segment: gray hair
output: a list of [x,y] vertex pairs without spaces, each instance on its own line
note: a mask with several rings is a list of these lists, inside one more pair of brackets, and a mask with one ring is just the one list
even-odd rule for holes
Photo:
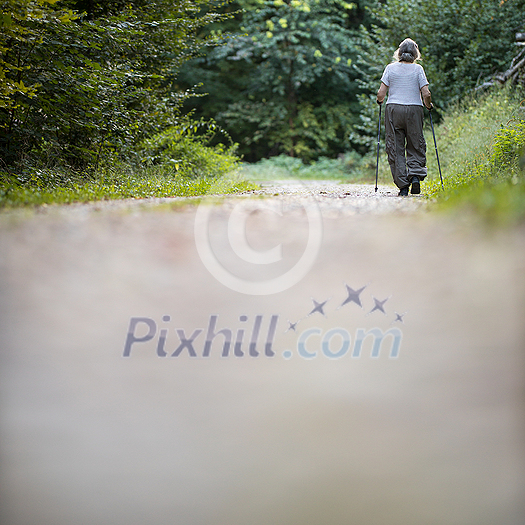
[[401,42],[398,48],[394,54],[394,60],[401,62],[407,62],[411,63],[421,59],[421,55],[418,46],[416,42],[409,38],[407,38]]

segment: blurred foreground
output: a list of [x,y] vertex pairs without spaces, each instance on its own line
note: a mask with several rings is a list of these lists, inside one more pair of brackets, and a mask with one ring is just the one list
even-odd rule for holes
[[[3,525],[179,524],[290,525],[328,524],[407,525],[521,525],[525,520],[524,382],[525,246],[523,231],[485,233],[474,226],[419,212],[416,199],[399,199],[383,187],[378,195],[328,185],[315,191],[322,217],[322,242],[313,267],[299,283],[273,295],[250,295],[231,290],[212,276],[200,259],[194,236],[196,206],[82,205],[0,215],[0,326],[1,330],[0,521]],[[306,194],[264,200],[231,198],[209,209],[210,246],[220,262],[244,281],[270,279],[290,269],[306,249],[309,232]],[[249,248],[264,253],[282,243],[282,260],[256,271],[231,251],[227,231],[229,217],[241,201]],[[364,340],[360,357],[352,357],[359,331],[377,329],[385,333],[394,327],[403,335],[397,359],[388,357],[393,337],[384,338],[379,358],[371,358],[373,336]],[[131,318],[152,319],[137,326],[134,342],[127,358],[123,354]],[[209,357],[202,357],[211,316],[217,316]],[[232,344],[227,357],[220,357],[230,330]],[[345,347],[344,334],[351,336],[347,354],[331,358]],[[361,309],[345,285],[360,293]],[[252,341],[259,356],[249,356]],[[373,299],[384,301],[382,313]],[[259,317],[260,336],[253,335]],[[298,341],[306,341],[302,355]]]

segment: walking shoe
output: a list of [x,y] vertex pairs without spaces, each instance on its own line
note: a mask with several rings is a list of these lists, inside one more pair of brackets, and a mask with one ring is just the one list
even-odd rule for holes
[[414,176],[411,181],[411,194],[420,194],[420,182],[418,177],[416,176]]
[[408,196],[408,192],[409,188],[408,186],[401,188],[398,194],[398,196]]

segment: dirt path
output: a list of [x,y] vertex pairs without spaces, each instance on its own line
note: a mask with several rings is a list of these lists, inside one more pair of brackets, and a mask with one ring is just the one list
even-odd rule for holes
[[397,198],[394,188],[348,185],[287,183],[266,184],[259,193],[203,202],[172,199],[52,207],[0,214],[0,327],[1,331],[0,524],[85,525],[99,524],[370,525],[521,525],[524,521],[525,462],[523,444],[525,236],[522,230],[489,233],[464,219],[451,219],[428,213],[422,197]]

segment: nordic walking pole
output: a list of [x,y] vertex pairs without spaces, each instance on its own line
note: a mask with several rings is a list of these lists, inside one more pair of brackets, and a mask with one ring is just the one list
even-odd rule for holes
[[381,114],[382,104],[383,103],[379,104],[379,116],[378,129],[377,150],[376,171],[375,188],[375,192],[377,192],[378,188],[378,165],[379,161],[380,141],[381,119]]
[[444,190],[443,180],[441,171],[439,158],[437,144],[434,129],[432,115],[432,110],[433,106],[432,105],[430,109],[429,107],[429,113],[431,125],[433,136],[434,141],[437,160],[440,177],[441,182],[442,190]]

